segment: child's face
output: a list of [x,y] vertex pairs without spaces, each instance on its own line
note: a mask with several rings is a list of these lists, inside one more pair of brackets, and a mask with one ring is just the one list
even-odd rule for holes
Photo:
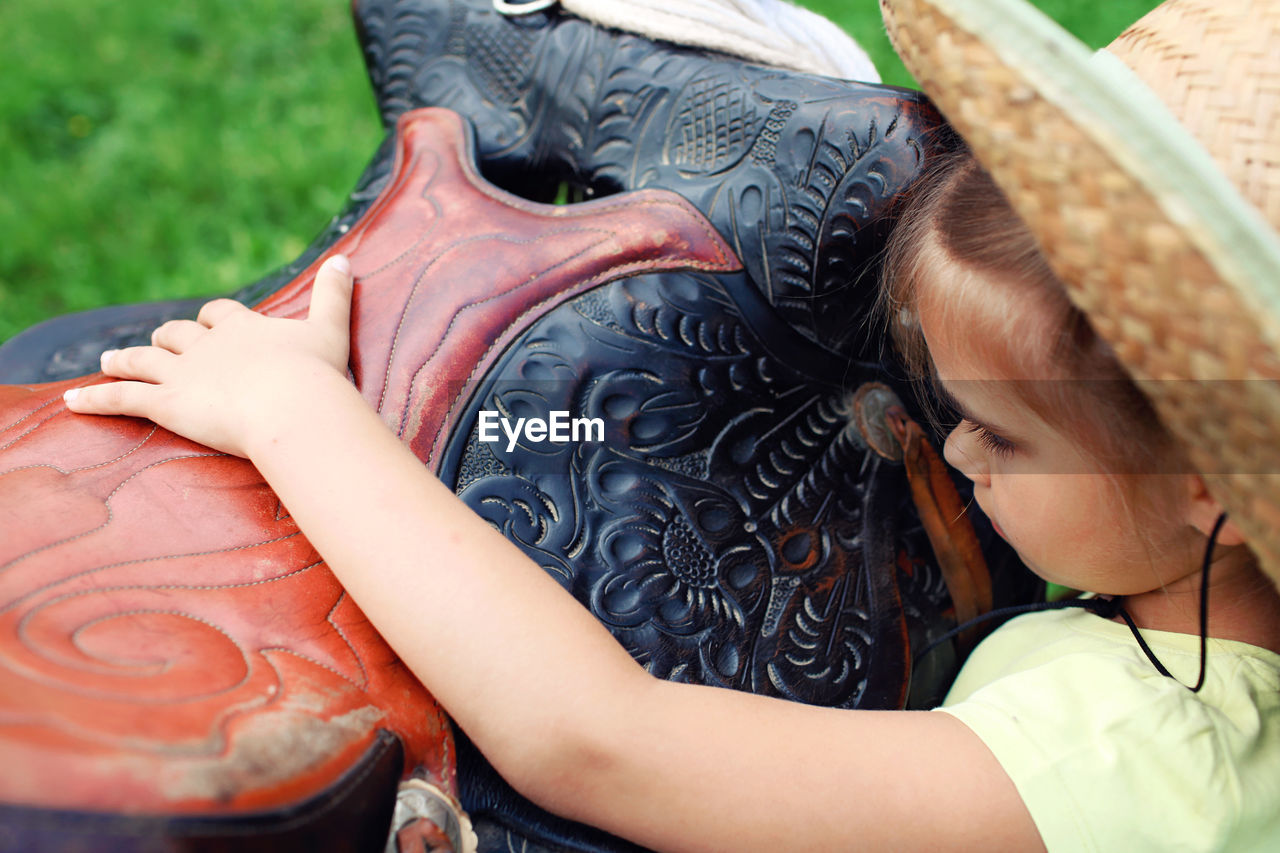
[[[1171,582],[1187,573],[1184,560],[1168,558],[1182,542],[1174,540],[1179,527],[1171,522],[1145,527],[1139,536],[1120,498],[1120,489],[1134,485],[1125,478],[1136,476],[1103,472],[1097,462],[1073,440],[1034,413],[1018,395],[1018,383],[997,375],[990,365],[978,362],[970,330],[939,322],[924,306],[920,313],[921,327],[942,385],[964,419],[949,435],[944,450],[945,459],[973,482],[975,501],[1029,567],[1044,579],[1070,587],[1108,594],[1138,594]],[[1145,475],[1140,488],[1180,488],[1177,475]]]

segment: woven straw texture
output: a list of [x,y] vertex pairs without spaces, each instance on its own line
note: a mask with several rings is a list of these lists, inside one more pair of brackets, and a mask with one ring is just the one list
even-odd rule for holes
[[[1173,432],[1182,440],[1213,493],[1245,533],[1267,572],[1280,582],[1280,382],[1280,360],[1266,346],[1251,302],[1226,281],[1197,244],[1196,234],[1171,223],[1153,193],[1125,170],[1095,132],[1098,116],[1069,116],[1003,63],[992,48],[925,0],[880,0],[890,34],[907,67],[967,141],[1035,233],[1054,268],[1102,337],[1110,342]],[[1231,72],[1226,67],[1238,52],[1229,37],[1258,26],[1255,11],[1240,27],[1240,2],[1180,3],[1195,20],[1192,30],[1213,46],[1201,76],[1187,60],[1182,81],[1169,83],[1163,93],[1180,107],[1174,113],[1212,123],[1231,113],[1220,104],[1205,105],[1241,86],[1236,74],[1258,74],[1258,67]],[[1160,55],[1195,53],[1194,44],[1180,47],[1140,28],[1123,42],[1127,56],[1140,56],[1142,68],[1158,64]],[[1276,98],[1277,68],[1273,57],[1259,81],[1257,99]],[[1202,139],[1209,145],[1218,134],[1236,144],[1236,131],[1224,128]],[[1246,175],[1257,164],[1243,163],[1231,176]],[[1259,147],[1269,144],[1265,129]]]
[[1115,40],[1107,49],[1136,71],[1182,123],[1191,129],[1243,195],[1262,212],[1271,225],[1280,231],[1280,60],[1280,5],[1246,0],[1170,0],[1151,12]]

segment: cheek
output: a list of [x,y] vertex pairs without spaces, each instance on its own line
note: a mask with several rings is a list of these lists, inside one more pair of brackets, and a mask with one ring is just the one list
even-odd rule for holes
[[1104,522],[1097,517],[1098,496],[1095,489],[1075,475],[1049,474],[1015,474],[994,477],[988,496],[990,510],[1013,546],[1044,555],[1048,552],[1059,557],[1090,550],[1100,536],[1099,524]]

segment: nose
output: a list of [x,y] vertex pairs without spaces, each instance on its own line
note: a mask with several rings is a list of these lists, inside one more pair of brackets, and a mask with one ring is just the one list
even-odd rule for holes
[[977,485],[989,485],[990,475],[985,453],[977,446],[975,434],[957,425],[949,434],[944,444],[943,455],[946,462],[956,469],[963,475]]

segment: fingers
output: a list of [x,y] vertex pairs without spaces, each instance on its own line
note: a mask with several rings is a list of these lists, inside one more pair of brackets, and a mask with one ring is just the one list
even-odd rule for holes
[[168,350],[150,346],[139,346],[116,350],[108,350],[102,354],[100,362],[103,373],[116,378],[138,380],[145,382],[156,383],[164,381],[176,355]]
[[82,414],[127,415],[146,417],[154,394],[158,391],[157,386],[143,382],[123,381],[70,389],[64,393],[64,402],[69,410]]
[[308,319],[342,332],[344,336],[349,332],[353,282],[349,260],[343,255],[334,255],[325,261],[317,272],[313,287]]
[[151,341],[153,346],[161,347],[171,352],[179,354],[183,353],[208,330],[206,326],[191,320],[171,320],[161,325],[152,332]]
[[199,311],[196,322],[204,327],[209,328],[231,316],[240,312],[251,311],[247,307],[234,300],[223,298],[207,302]]

